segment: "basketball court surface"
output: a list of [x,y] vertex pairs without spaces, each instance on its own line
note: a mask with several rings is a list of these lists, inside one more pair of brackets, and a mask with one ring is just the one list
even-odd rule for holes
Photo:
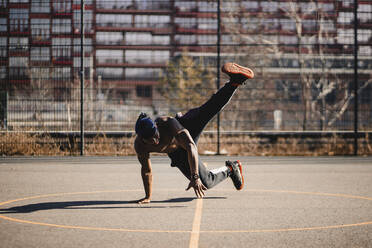
[[144,196],[139,164],[136,157],[47,157],[35,158],[21,157],[0,159],[0,247],[152,247],[366,247],[372,247],[372,157],[231,157],[217,156],[200,158],[212,169],[222,166],[225,160],[241,160],[246,184],[242,191],[236,191],[230,179],[207,191],[204,199],[196,199],[193,190],[185,191],[188,181],[177,168],[171,168],[167,156],[152,156],[153,180],[153,196],[151,204],[139,205],[134,202]]

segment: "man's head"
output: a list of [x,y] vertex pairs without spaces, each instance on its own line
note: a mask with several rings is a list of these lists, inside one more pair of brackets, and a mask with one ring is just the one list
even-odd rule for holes
[[136,122],[135,127],[136,134],[146,143],[151,144],[158,144],[160,139],[158,130],[156,125],[154,121],[144,113],[141,113]]

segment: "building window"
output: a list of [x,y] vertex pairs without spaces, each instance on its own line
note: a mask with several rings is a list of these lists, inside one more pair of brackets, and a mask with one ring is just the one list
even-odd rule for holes
[[125,43],[129,45],[139,45],[152,44],[152,36],[150,32],[126,32],[125,35]]
[[28,26],[29,10],[27,9],[10,9],[9,11],[10,27],[10,31],[13,32],[27,32],[28,30]]
[[165,28],[170,26],[170,16],[166,15],[167,16],[157,15],[135,15],[135,27],[142,28],[148,27],[157,28]]
[[161,69],[151,68],[126,68],[125,71],[125,75],[126,79],[133,80],[155,80],[159,77],[161,73]]
[[[201,1],[199,2],[198,3],[198,8],[199,12],[217,12],[217,3],[215,1],[211,2],[207,1]],[[226,6],[226,3],[225,4]]]
[[97,32],[96,35],[96,40],[97,44],[108,45],[119,45],[124,43],[124,36],[122,32]]
[[31,30],[32,38],[37,41],[48,41],[50,38],[50,20],[48,19],[31,19]]
[[142,85],[137,85],[136,88],[136,93],[137,97],[142,97],[151,98],[152,96],[152,86]]
[[217,29],[217,19],[207,18],[198,18],[198,28],[201,29]]
[[316,20],[303,20],[302,22],[304,30],[307,31],[316,31],[317,27],[317,25]]
[[[225,1],[227,2],[222,2],[221,11],[228,12],[235,12],[240,10],[240,4],[239,2],[231,1]],[[217,5],[216,3],[212,5],[209,6],[212,8],[209,12],[217,12]]]
[[0,57],[2,58],[6,58],[7,56],[7,38],[5,37],[0,37]]
[[124,59],[124,54],[123,50],[97,50],[96,53],[96,57],[97,63],[102,64],[102,63],[117,64],[123,63]]
[[50,72],[48,67],[32,67],[31,70],[31,75],[30,75],[32,80],[46,80],[50,79]]
[[168,0],[153,1],[143,0],[137,0],[132,2],[134,3],[127,7],[129,8],[143,10],[169,10],[170,6],[170,1]]
[[7,75],[6,68],[6,66],[0,66],[0,79],[6,79]]
[[178,11],[187,12],[196,10],[196,2],[194,1],[175,1],[175,3],[174,3],[176,8],[180,10]]
[[166,35],[153,35],[152,38],[152,44],[157,45],[170,45],[170,37]]
[[119,28],[128,27],[132,27],[132,15],[128,15],[106,14],[97,14],[96,17],[96,25],[100,27],[115,27]]
[[197,22],[196,18],[190,18],[176,17],[175,20],[175,24],[179,27],[183,28],[187,28],[192,29],[197,27]]
[[339,12],[338,15],[338,23],[343,24],[352,24],[350,23],[354,20],[354,16],[352,12]]
[[7,0],[0,0],[0,8],[6,8],[7,6]]
[[291,19],[281,19],[279,20],[282,30],[291,31],[295,31],[296,29],[296,25],[295,20]]
[[54,59],[58,61],[59,60],[70,60],[71,58],[71,39],[69,38],[53,38],[52,41],[52,50],[53,48],[52,54]]
[[107,80],[118,80],[123,79],[123,72],[124,72],[123,68],[110,68],[106,67],[108,68],[97,68],[97,75],[102,77],[102,79]]
[[265,12],[273,13],[277,12],[278,8],[278,2],[270,1],[262,1],[261,3],[262,11]]
[[[92,5],[93,4],[93,0],[84,0],[84,4],[88,5]],[[78,5],[82,4],[81,3],[81,1],[79,0],[74,0],[73,3],[73,4]],[[108,0],[104,0],[106,1]]]
[[[92,25],[93,19],[93,11],[91,10],[85,10],[84,13],[84,32],[87,33],[92,33],[93,31]],[[81,11],[79,10],[74,10],[74,31],[75,33],[79,33],[80,32],[81,24]]]
[[52,78],[56,80],[66,79],[70,79],[71,77],[71,68],[69,67],[54,67],[53,70],[52,74]]
[[242,9],[250,11],[258,11],[259,7],[259,5],[257,1],[243,1],[241,4]]
[[298,38],[296,36],[288,35],[280,35],[279,38],[279,43],[282,44],[298,44]]
[[120,1],[116,0],[114,1],[100,0],[96,0],[96,5],[98,9],[129,9],[132,5],[132,1]]
[[240,21],[243,29],[250,30],[255,30],[259,28],[261,20],[257,18],[249,17],[251,18],[242,18]]
[[31,5],[31,12],[34,13],[50,13],[50,1],[46,0],[32,0]]
[[[85,38],[84,41],[84,53],[91,53],[92,51],[93,46],[92,43],[92,39],[90,38]],[[74,38],[74,44],[73,49],[74,53],[80,53],[81,49],[81,39],[79,38]]]
[[216,35],[199,35],[197,38],[199,46],[200,45],[215,45],[217,43],[217,39]]
[[71,33],[71,20],[69,19],[53,19],[52,26],[52,32],[56,34],[63,33]]
[[28,78],[28,58],[26,57],[9,57],[9,73],[10,79],[24,79]]
[[170,56],[170,52],[168,51],[145,50],[144,50],[126,50],[125,53],[125,58],[127,63],[142,63],[146,64],[155,63],[164,63],[168,61]]
[[49,47],[32,47],[31,50],[31,55],[30,57],[31,61],[49,61],[50,59],[50,51]]
[[28,49],[28,38],[24,37],[10,37],[9,40],[9,50],[12,51],[27,51]]
[[5,18],[0,18],[0,32],[7,32],[7,19]]
[[177,44],[181,45],[185,45],[196,44],[197,40],[196,35],[175,35],[175,40]]
[[[84,57],[84,62],[83,60],[85,71],[85,73],[89,73],[89,70],[86,70],[90,68],[92,64],[91,61],[94,58],[90,57]],[[74,57],[73,62],[73,67],[77,69],[80,68],[81,64],[81,57]],[[78,70],[75,71],[78,72]]]
[[53,8],[54,12],[59,13],[71,13],[71,0],[53,0]]

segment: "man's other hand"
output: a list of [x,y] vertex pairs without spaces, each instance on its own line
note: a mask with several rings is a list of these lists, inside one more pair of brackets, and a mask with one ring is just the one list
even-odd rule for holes
[[208,189],[202,184],[202,183],[200,179],[195,179],[197,180],[191,180],[186,190],[187,192],[191,187],[194,188],[195,193],[198,198],[203,198],[205,194],[204,191]]

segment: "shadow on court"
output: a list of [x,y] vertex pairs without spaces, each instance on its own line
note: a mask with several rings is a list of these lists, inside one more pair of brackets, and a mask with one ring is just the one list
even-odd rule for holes
[[[48,202],[38,203],[12,207],[8,208],[0,209],[0,214],[30,213],[33,212],[45,210],[67,209],[114,209],[137,208],[139,209],[144,208],[183,208],[188,206],[180,205],[176,205],[156,206],[156,204],[177,203],[186,203],[192,201],[197,198],[191,197],[182,197],[180,198],[176,198],[160,201],[153,201],[149,204],[138,204],[137,201],[139,200],[125,201],[74,201]],[[226,197],[205,197],[204,200],[213,199],[226,199]],[[131,206],[124,206],[129,205]]]

